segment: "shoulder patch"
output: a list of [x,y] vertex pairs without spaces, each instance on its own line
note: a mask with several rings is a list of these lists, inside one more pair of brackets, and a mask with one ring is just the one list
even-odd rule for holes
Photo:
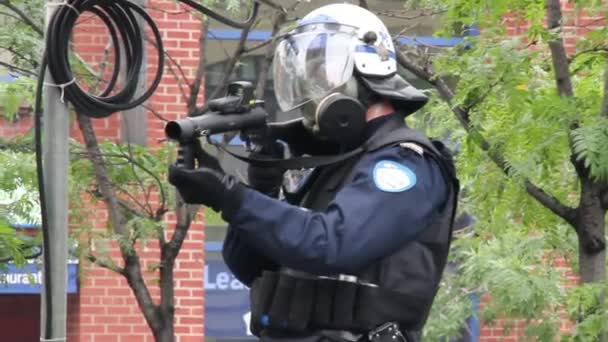
[[386,192],[403,192],[412,188],[417,183],[417,178],[414,172],[406,166],[396,162],[387,160],[382,160],[375,164],[373,171],[373,179],[376,186],[379,189]]

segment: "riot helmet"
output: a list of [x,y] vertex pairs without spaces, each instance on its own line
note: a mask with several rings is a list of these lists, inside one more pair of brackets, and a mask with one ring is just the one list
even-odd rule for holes
[[391,36],[386,27],[378,17],[371,12],[358,6],[349,4],[332,4],[316,9],[299,21],[297,27],[279,38],[273,61],[274,90],[280,109],[286,112],[300,107],[304,119],[315,132],[331,140],[353,139],[360,134],[365,124],[365,113],[370,103],[369,98],[390,100],[397,110],[404,115],[409,115],[422,107],[429,100],[425,94],[412,86],[397,73],[396,51]]

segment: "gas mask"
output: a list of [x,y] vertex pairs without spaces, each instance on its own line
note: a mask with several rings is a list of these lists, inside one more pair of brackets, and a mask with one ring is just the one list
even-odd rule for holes
[[364,130],[366,123],[365,117],[367,106],[358,99],[359,88],[357,80],[352,77],[346,84],[328,95],[320,99],[310,101],[301,107],[304,126],[321,139],[342,145],[351,146],[361,143],[364,135]]

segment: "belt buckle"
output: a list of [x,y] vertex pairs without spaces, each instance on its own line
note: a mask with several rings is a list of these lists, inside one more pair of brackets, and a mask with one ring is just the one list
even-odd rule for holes
[[387,322],[370,331],[367,336],[370,342],[407,342],[406,338],[403,335],[399,329],[398,323],[392,322]]

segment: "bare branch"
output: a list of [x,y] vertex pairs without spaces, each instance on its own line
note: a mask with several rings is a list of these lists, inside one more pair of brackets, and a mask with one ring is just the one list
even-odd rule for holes
[[272,8],[281,12],[281,13],[285,13],[287,12],[285,8],[274,2],[270,0],[258,0],[259,2],[267,5]]
[[413,15],[409,14],[409,12],[405,11],[401,12],[391,11],[377,11],[376,14],[380,16],[406,20],[414,20],[430,16],[433,16],[445,13],[448,11],[445,9],[439,9],[437,10],[421,11],[420,13]]
[[37,74],[34,72],[17,66],[7,63],[0,61],[0,66],[4,66],[5,67],[11,71],[16,72],[20,74],[27,75],[34,77],[37,77]]
[[275,38],[273,34],[273,37],[249,48],[244,49],[243,52],[244,54],[252,52],[262,48],[273,42]]
[[201,88],[205,73],[205,69],[207,64],[205,49],[207,32],[209,28],[209,19],[202,19],[201,26],[200,34],[198,42],[199,56],[195,77],[191,86],[190,87],[190,95],[187,104],[188,112],[188,116],[191,116],[195,114],[197,107],[197,102]]
[[170,15],[177,15],[189,13],[199,13],[199,12],[193,9],[185,9],[176,11],[172,11],[161,8],[154,6],[142,6],[143,8],[147,10],[151,10],[163,13]]
[[0,5],[4,6],[14,12],[25,24],[29,26],[41,37],[45,36],[44,35],[43,29],[31,20],[31,16],[30,16],[23,12],[20,8],[13,4],[8,0],[0,0]]
[[397,59],[398,63],[408,70],[413,73],[420,78],[426,80],[432,84],[434,84],[434,76],[430,71],[419,65],[406,56],[401,50],[397,50]]
[[560,35],[548,43],[551,53],[557,87],[560,95],[568,97],[574,96],[574,93],[569,71],[568,59],[564,44],[563,38],[561,37],[562,27],[562,14],[560,0],[546,0],[547,18],[548,30],[561,34]]
[[[164,53],[167,58],[171,63],[167,63],[176,67],[184,81],[188,86],[189,87],[191,87],[191,85],[188,81],[187,74],[186,76],[185,72],[179,63],[165,50],[165,53]],[[175,76],[178,80],[179,82],[179,77]]]
[[145,109],[149,111],[156,117],[160,120],[164,122],[168,122],[170,120],[163,116],[151,107],[145,104],[142,104],[142,105]]
[[[173,57],[166,49],[164,55],[170,63],[166,63],[167,68],[173,75],[178,82],[178,86],[185,100],[189,99],[182,86],[182,83],[186,83],[186,85],[190,88],[193,86],[188,82],[188,78],[184,70],[181,66]],[[158,49],[156,41],[147,36],[145,38],[146,42]],[[179,77],[173,68],[175,67],[179,73]]]
[[[259,99],[264,99],[266,86],[266,83],[268,79],[269,68],[273,57],[276,46],[274,39],[271,39],[272,44],[268,45],[264,58],[260,66],[260,71],[258,75],[258,82],[256,88],[256,94]],[[284,12],[277,12],[273,20],[272,37],[276,36],[279,31],[281,27],[285,22],[287,18],[287,14]]]
[[[252,20],[250,24],[243,29],[242,28],[240,39],[237,47],[232,57],[227,63],[223,73],[224,75],[221,81],[209,97],[209,99],[213,99],[223,92],[228,85],[233,72],[235,67],[243,53],[245,44],[250,31],[258,22],[258,20]],[[201,108],[196,109],[198,113],[202,113],[206,111],[208,107],[206,105]]]
[[[183,99],[187,102],[189,98],[188,94],[186,92],[183,88],[182,83],[183,85],[183,82],[179,77],[173,68],[174,63],[167,63],[166,66],[169,71],[174,77],[177,81],[177,86]],[[190,87],[186,78],[185,81],[189,85],[189,89]]]

